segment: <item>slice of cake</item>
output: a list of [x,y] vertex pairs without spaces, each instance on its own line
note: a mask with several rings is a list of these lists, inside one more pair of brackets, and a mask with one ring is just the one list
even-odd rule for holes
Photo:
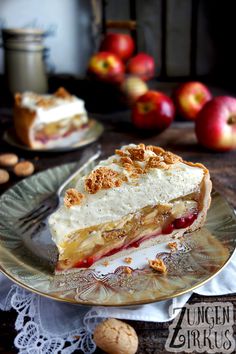
[[209,172],[203,165],[184,161],[178,156],[159,147],[140,145],[127,145],[116,151],[114,155],[101,162],[92,170],[90,174],[79,180],[75,188],[67,190],[64,200],[64,204],[48,218],[52,237],[57,246],[59,253],[57,271],[63,271],[73,268],[88,267],[103,257],[112,255],[118,252],[147,244],[148,240],[154,242],[158,242],[169,236],[178,237],[187,232],[194,231],[203,225],[210,202],[211,184]]
[[15,131],[17,136],[21,142],[33,149],[40,148],[51,148],[61,146],[67,146],[78,142],[88,125],[88,120],[87,113],[84,106],[84,101],[70,94],[63,88],[60,88],[53,94],[41,95],[30,92],[26,92],[21,94],[17,93],[15,96],[14,117],[14,121]]

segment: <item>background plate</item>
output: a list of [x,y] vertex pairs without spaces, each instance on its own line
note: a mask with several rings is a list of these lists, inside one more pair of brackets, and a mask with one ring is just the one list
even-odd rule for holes
[[18,139],[15,134],[14,129],[10,129],[6,131],[5,132],[3,138],[7,143],[13,146],[23,150],[39,152],[56,152],[71,151],[80,148],[89,144],[96,141],[100,137],[104,130],[104,128],[102,124],[96,120],[94,119],[89,119],[89,125],[88,129],[85,130],[84,133],[81,138],[76,144],[65,146],[59,146],[54,148],[46,149],[34,149],[30,148],[27,146],[22,144]]
[[[115,259],[107,268],[101,264],[89,269],[85,269],[68,275],[54,275],[51,261],[55,256],[55,246],[51,240],[46,221],[33,225],[31,230],[26,230],[23,234],[18,231],[18,220],[32,210],[44,199],[57,190],[62,183],[75,169],[75,164],[66,164],[37,174],[20,182],[1,196],[0,201],[0,270],[15,282],[34,292],[54,299],[78,304],[118,306],[143,304],[163,300],[183,294],[203,284],[217,274],[229,260],[235,248],[236,242],[236,222],[234,212],[220,195],[214,192],[205,227],[200,230],[184,237],[177,252],[171,253],[165,244],[156,245],[149,249],[139,250],[134,250],[132,254],[133,262],[128,266],[132,270],[131,274],[127,274],[127,266],[122,259]],[[151,255],[163,258],[167,266],[168,272],[163,275],[152,271],[147,265],[147,256]]]

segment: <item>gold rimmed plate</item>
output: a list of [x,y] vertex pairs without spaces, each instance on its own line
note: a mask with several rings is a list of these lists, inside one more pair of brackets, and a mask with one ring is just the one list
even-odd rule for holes
[[[116,258],[107,264],[99,263],[88,269],[82,269],[70,274],[55,275],[53,271],[53,263],[56,257],[56,249],[51,239],[46,220],[40,220],[22,232],[22,225],[19,229],[20,219],[27,215],[48,196],[54,193],[75,168],[75,164],[66,164],[37,174],[20,182],[3,194],[0,198],[0,270],[13,281],[31,291],[56,300],[87,305],[120,306],[143,304],[169,299],[190,291],[204,284],[221,271],[229,261],[234,251],[236,244],[236,220],[234,212],[222,196],[213,191],[212,202],[205,225],[202,229],[187,235],[183,237],[176,252],[170,252],[165,242],[148,248],[131,250],[132,264],[125,264],[122,258]],[[157,256],[163,259],[167,267],[167,273],[159,274],[148,267],[147,258]]]
[[10,145],[18,148],[22,150],[32,151],[39,152],[62,152],[75,150],[79,148],[83,147],[92,143],[99,139],[99,138],[102,134],[104,130],[104,128],[102,124],[96,120],[90,118],[89,120],[88,127],[85,128],[84,131],[81,131],[81,138],[75,143],[70,145],[66,145],[62,146],[58,144],[58,146],[52,148],[42,149],[39,148],[35,149],[29,147],[21,143],[17,137],[13,128],[6,130],[3,136],[4,141],[8,143]]

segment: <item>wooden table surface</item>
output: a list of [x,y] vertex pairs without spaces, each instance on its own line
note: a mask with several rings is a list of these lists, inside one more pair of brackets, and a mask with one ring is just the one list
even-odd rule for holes
[[[160,135],[144,136],[139,132],[135,131],[129,121],[129,112],[125,112],[104,117],[98,116],[96,118],[102,120],[105,126],[105,132],[99,141],[102,147],[102,153],[103,157],[107,156],[112,153],[114,149],[124,144],[144,142],[146,144],[150,144],[159,145],[183,156],[185,160],[197,161],[206,165],[210,170],[213,182],[215,188],[222,193],[231,205],[236,209],[236,151],[225,153],[213,153],[201,147],[197,144],[194,132],[194,127],[192,123],[175,123],[167,130]],[[23,159],[29,159],[35,164],[36,172],[44,170],[51,167],[79,159],[83,149],[71,152],[63,153],[37,153],[27,152],[10,147],[3,141],[2,136],[5,129],[11,125],[11,116],[8,111],[0,113],[0,152],[16,152]],[[168,332],[169,323],[130,322],[137,331],[140,343],[138,353],[143,354],[148,353],[167,353],[164,347]],[[14,322],[17,315],[13,310],[9,312],[0,312],[0,353],[16,353],[13,343],[16,333],[14,329]],[[219,300],[224,302],[230,301],[236,305],[236,295],[208,297],[193,295],[188,303],[194,303],[203,301],[209,303]],[[3,192],[18,180],[11,172],[11,177],[10,182],[5,185],[0,185],[0,193]],[[95,353],[102,353],[98,349]]]

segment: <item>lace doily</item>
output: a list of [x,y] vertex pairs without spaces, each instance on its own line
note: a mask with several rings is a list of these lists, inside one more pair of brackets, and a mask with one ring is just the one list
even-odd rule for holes
[[[85,322],[83,318],[80,319],[81,326],[69,332],[59,330],[56,334],[51,333],[45,329],[45,324],[42,324],[40,312],[42,298],[23,289],[16,285],[12,285],[5,299],[4,303],[0,303],[0,309],[6,311],[12,308],[17,311],[17,316],[15,324],[15,329],[19,332],[14,341],[14,346],[18,349],[20,354],[52,354],[69,354],[79,349],[83,352],[87,354],[93,353],[96,348],[95,344],[92,339],[92,334],[91,330],[99,321],[99,319]],[[54,327],[64,327],[64,323],[58,324]],[[52,317],[54,316],[53,311],[51,311],[48,315]],[[52,301],[46,299],[47,303]]]
[[14,341],[14,346],[18,349],[20,354],[69,354],[79,349],[85,354],[89,354],[94,352],[96,348],[95,344],[92,339],[92,333],[99,322],[108,317],[114,317],[122,319],[156,321],[162,322],[167,321],[175,317],[180,310],[174,314],[169,312],[170,307],[174,305],[181,309],[191,295],[191,292],[175,299],[143,306],[136,306],[129,308],[86,307],[54,301],[29,292],[18,286],[13,284],[4,276],[0,274],[0,310],[7,311],[12,308],[17,311],[15,326],[18,333]]

